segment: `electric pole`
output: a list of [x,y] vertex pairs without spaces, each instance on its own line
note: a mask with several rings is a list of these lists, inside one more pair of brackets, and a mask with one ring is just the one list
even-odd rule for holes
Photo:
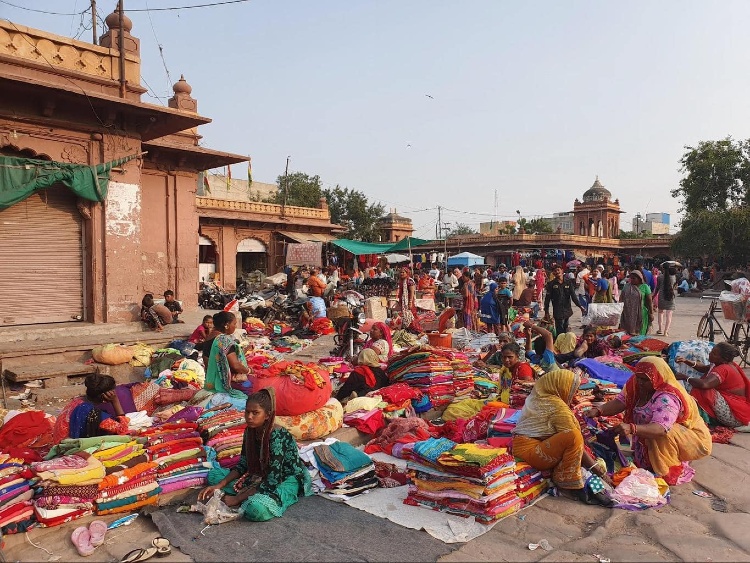
[[92,20],[92,25],[93,45],[97,45],[98,41],[97,34],[97,27],[96,14],[97,16],[96,7],[96,0],[91,0]]
[[285,171],[284,180],[283,196],[282,201],[281,215],[284,216],[288,193],[288,171],[290,159],[290,156],[287,156]]
[[442,238],[443,237],[443,233],[441,219],[441,206],[438,206],[438,218],[437,229],[439,233],[438,239]]

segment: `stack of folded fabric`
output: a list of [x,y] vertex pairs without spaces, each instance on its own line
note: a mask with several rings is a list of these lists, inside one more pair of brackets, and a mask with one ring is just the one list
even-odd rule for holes
[[540,471],[521,461],[516,461],[515,475],[516,475],[515,485],[517,496],[522,500],[522,506],[526,506],[533,503],[537,499],[546,491],[549,485],[549,481],[543,477]]
[[474,379],[475,374],[474,369],[466,359],[459,358],[451,362],[453,373],[453,380],[454,394],[457,399],[470,397],[475,386]]
[[502,408],[497,411],[490,424],[488,431],[488,437],[493,438],[512,438],[512,432],[514,429],[521,411],[519,410],[507,408]]
[[399,453],[403,459],[411,460],[421,465],[434,468],[438,468],[438,459],[441,454],[454,448],[457,444],[451,440],[446,438],[435,438],[431,437],[426,440],[415,442],[405,444]]
[[17,458],[13,458],[3,453],[0,457],[0,528],[4,535],[25,531],[34,525],[32,498],[34,494],[33,486],[36,480],[32,471]]
[[352,496],[378,486],[378,481],[373,461],[368,455],[345,442],[337,441],[330,444],[322,444],[314,447],[313,451],[317,467],[320,472],[322,480],[326,487],[326,493],[338,495]]
[[438,457],[436,466],[432,467],[413,461],[406,463],[411,482],[405,504],[419,505],[464,516],[473,516],[479,523],[490,523],[515,512],[523,505],[516,493],[515,459],[503,448],[496,448],[485,445],[469,443],[457,445],[453,448],[442,453]]
[[105,468],[97,458],[85,451],[78,452],[49,460],[31,464],[31,468],[41,481],[41,491],[34,500],[34,512],[39,526],[50,527],[62,524],[91,514],[98,494],[98,485],[105,476]]
[[510,396],[510,406],[516,409],[520,409],[524,406],[526,399],[530,394],[533,388],[535,381],[527,381],[517,380],[511,385]]
[[96,511],[98,515],[112,514],[131,511],[144,506],[155,504],[158,500],[158,495],[161,491],[156,480],[156,472],[157,464],[153,462],[144,462],[129,468],[123,469],[105,476],[99,484],[96,502]]
[[131,460],[137,458],[141,461],[145,461],[145,454],[144,445],[133,439],[128,442],[119,443],[115,445],[104,444],[97,450],[91,454],[100,461],[105,468],[105,471],[110,468],[127,464]]
[[426,346],[417,346],[396,354],[392,357],[386,370],[391,382],[403,382],[427,394],[432,405],[436,408],[449,404],[455,396],[452,362],[455,354],[448,350]]
[[205,450],[202,446],[203,442],[198,431],[198,424],[194,422],[179,421],[159,425],[144,432],[141,436],[147,438],[147,449],[150,460],[156,462],[156,479],[162,493],[166,493],[191,487],[205,485],[209,468],[205,464],[207,460]]
[[232,408],[229,408],[204,414],[198,420],[198,429],[203,440],[207,445],[216,450],[216,460],[223,468],[232,467],[239,462],[242,445],[243,434],[246,426],[243,412]]

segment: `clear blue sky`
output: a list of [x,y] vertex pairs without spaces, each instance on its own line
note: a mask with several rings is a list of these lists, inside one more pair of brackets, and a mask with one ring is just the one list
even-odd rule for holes
[[[273,182],[291,154],[291,169],[319,175],[325,184],[353,187],[413,218],[419,235],[434,236],[437,211],[416,211],[440,206],[471,213],[445,212],[444,220],[475,225],[493,215],[494,190],[499,190],[499,218],[513,218],[517,209],[526,217],[568,210],[598,175],[624,209],[622,226],[628,231],[635,212],[670,212],[675,220],[679,205],[669,193],[679,182],[678,161],[686,144],[728,136],[750,138],[749,0],[604,2],[589,0],[511,2],[500,0],[262,0],[193,10],[150,12],[130,12],[134,34],[142,40],[142,75],[161,98],[172,93],[157,47],[158,36],[173,83],[184,72],[202,113],[215,121],[201,129],[205,146],[253,156],[254,180]],[[0,18],[71,37],[80,31],[79,17],[36,14],[0,4]],[[63,12],[81,12],[89,0],[8,0],[28,7]],[[206,3],[212,0],[125,0],[126,10]],[[115,0],[98,0],[102,18],[114,8]],[[246,169],[237,165],[232,175],[243,178]],[[82,40],[90,40],[91,31],[83,31]]]

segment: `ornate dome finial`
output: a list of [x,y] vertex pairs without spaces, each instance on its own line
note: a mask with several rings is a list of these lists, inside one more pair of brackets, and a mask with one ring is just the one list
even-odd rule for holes
[[[105,23],[110,30],[119,30],[120,19],[119,8],[114,8],[116,9],[105,18]],[[133,26],[132,21],[127,15],[123,14],[123,30],[126,32],[130,32]]]
[[190,95],[192,91],[192,88],[181,73],[180,80],[173,85],[173,91],[176,95],[178,93],[182,93]]

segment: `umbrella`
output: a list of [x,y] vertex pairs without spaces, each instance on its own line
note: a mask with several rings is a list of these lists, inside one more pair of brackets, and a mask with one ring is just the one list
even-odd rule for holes
[[573,267],[580,265],[582,262],[579,260],[575,259],[568,262],[567,261],[566,268]]
[[682,264],[677,261],[672,260],[668,260],[661,263],[661,266],[663,266],[682,267]]
[[402,254],[389,254],[385,256],[389,264],[396,264],[406,262],[410,262],[410,257]]

